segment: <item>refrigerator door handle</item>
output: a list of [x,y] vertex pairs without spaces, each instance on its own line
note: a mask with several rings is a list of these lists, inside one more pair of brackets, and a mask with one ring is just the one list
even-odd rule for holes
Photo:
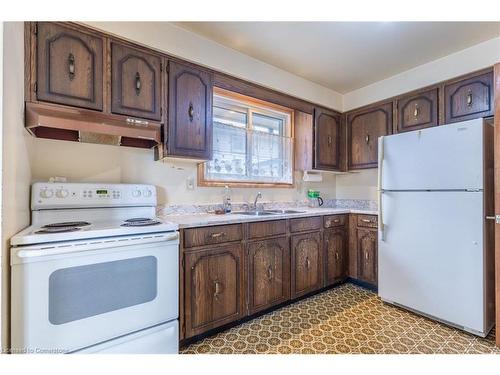
[[379,238],[381,241],[385,241],[385,235],[383,218],[382,201],[382,196],[383,192],[382,187],[382,179],[383,175],[382,175],[384,155],[384,136],[380,136],[378,142],[378,212]]

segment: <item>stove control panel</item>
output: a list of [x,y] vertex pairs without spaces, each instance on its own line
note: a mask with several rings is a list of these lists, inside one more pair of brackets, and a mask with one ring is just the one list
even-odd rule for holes
[[70,183],[59,183],[35,183],[32,185],[31,200],[31,206],[32,210],[60,208],[111,207],[128,207],[156,206],[157,202],[156,197],[156,189],[154,185],[131,184],[104,184]]

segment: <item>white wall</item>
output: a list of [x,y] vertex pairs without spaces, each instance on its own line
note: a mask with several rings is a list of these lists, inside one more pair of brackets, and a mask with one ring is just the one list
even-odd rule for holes
[[342,95],[330,89],[297,76],[203,37],[197,34],[166,22],[86,22],[86,24],[100,29],[158,49],[170,54],[261,85],[306,100],[338,110],[343,110]]
[[[500,36],[455,53],[375,83],[348,93],[344,95],[344,107],[345,111],[391,97],[442,81],[493,65],[500,61]],[[336,180],[336,199],[376,199],[377,177],[376,170],[369,170],[358,173],[338,176]]]
[[23,114],[24,108],[24,30],[22,22],[5,22],[4,27],[3,44],[9,47],[3,57],[3,92],[8,94],[3,96],[3,126],[2,130],[3,146],[2,201],[2,241],[1,245],[2,265],[2,346],[6,347],[8,343],[9,301],[10,295],[8,243],[11,236],[29,224],[29,191],[31,180],[31,167],[30,156],[33,139],[24,128]]

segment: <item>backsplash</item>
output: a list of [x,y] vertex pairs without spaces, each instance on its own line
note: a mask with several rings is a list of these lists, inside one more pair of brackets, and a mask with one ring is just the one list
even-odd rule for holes
[[[157,208],[157,213],[159,216],[172,215],[178,215],[201,214],[209,213],[222,208],[222,204],[184,204],[182,205],[159,205]],[[334,208],[345,208],[377,211],[377,202],[370,200],[346,199],[324,199],[324,203],[323,207]],[[258,204],[259,208],[268,209],[283,209],[304,208],[308,207],[308,200],[300,200],[302,201],[284,202],[270,202],[260,201]],[[232,211],[243,211],[248,209],[248,203],[232,203]]]

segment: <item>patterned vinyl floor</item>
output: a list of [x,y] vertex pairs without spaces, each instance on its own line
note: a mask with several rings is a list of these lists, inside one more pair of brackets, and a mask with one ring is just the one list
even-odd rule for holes
[[212,353],[217,354],[248,354],[252,353],[265,354],[316,354],[352,353],[393,354],[490,353],[500,353],[494,344],[494,331],[485,340],[404,310],[383,303],[376,294],[352,284],[345,284],[341,286],[277,310],[181,349],[182,354]]

